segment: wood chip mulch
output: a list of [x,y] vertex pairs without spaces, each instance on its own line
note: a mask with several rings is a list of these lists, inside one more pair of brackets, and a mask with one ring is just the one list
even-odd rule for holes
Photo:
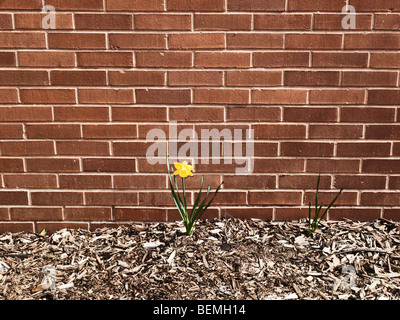
[[400,224],[384,219],[367,222],[354,222],[347,220],[336,222],[323,222],[311,238],[305,236],[306,222],[270,222],[253,219],[243,220],[231,218],[199,221],[192,237],[186,237],[182,229],[182,223],[150,223],[99,229],[94,231],[64,229],[45,236],[31,233],[0,233],[0,300],[42,299],[67,300],[85,299],[96,300],[142,300],[209,300],[334,299],[400,299]]

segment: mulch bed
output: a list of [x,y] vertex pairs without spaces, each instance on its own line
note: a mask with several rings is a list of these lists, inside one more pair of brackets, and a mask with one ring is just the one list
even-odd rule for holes
[[369,222],[354,222],[347,220],[336,222],[323,222],[312,237],[305,237],[306,222],[271,222],[258,220],[217,219],[200,221],[191,237],[186,237],[181,223],[149,223],[100,229],[93,231],[64,229],[45,236],[31,233],[0,233],[0,300],[33,299],[51,299],[70,300],[81,299],[122,300],[141,299],[176,300],[290,299],[400,299],[400,224],[383,219]]

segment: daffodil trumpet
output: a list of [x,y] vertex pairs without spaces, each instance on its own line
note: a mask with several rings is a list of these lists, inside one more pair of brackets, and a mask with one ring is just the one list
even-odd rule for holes
[[[193,232],[196,223],[211,204],[217,194],[223,183],[223,182],[219,185],[210,200],[206,202],[211,190],[210,184],[209,186],[208,184],[206,197],[200,202],[202,191],[204,179],[204,175],[202,175],[201,181],[201,185],[200,190],[194,202],[192,209],[189,214],[187,206],[186,197],[185,182],[185,178],[193,176],[192,172],[193,166],[188,164],[185,160],[183,163],[175,162],[174,165],[176,169],[173,173],[173,178],[172,180],[168,157],[167,155],[167,163],[169,180],[169,184],[172,196],[175,204],[180,214],[184,224],[186,231],[186,236],[191,236]],[[177,182],[176,176],[181,176],[182,182],[182,197],[181,197]]]

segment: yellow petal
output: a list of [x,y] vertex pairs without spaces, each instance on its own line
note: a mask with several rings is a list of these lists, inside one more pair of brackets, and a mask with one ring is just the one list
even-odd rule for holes
[[188,176],[188,171],[186,170],[181,170],[179,174],[182,178],[184,178]]
[[182,164],[178,162],[175,162],[174,165],[175,166],[177,170],[181,170],[182,168]]
[[176,175],[180,174],[180,170],[177,170],[172,174]]

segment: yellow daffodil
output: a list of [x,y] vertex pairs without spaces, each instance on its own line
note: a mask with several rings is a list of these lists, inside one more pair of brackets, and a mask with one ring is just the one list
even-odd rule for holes
[[175,162],[174,164],[176,169],[177,169],[174,173],[174,175],[178,175],[183,178],[185,178],[188,176],[193,176],[192,172],[191,171],[193,170],[193,166],[192,165],[188,165],[186,161],[182,162],[184,163]]

